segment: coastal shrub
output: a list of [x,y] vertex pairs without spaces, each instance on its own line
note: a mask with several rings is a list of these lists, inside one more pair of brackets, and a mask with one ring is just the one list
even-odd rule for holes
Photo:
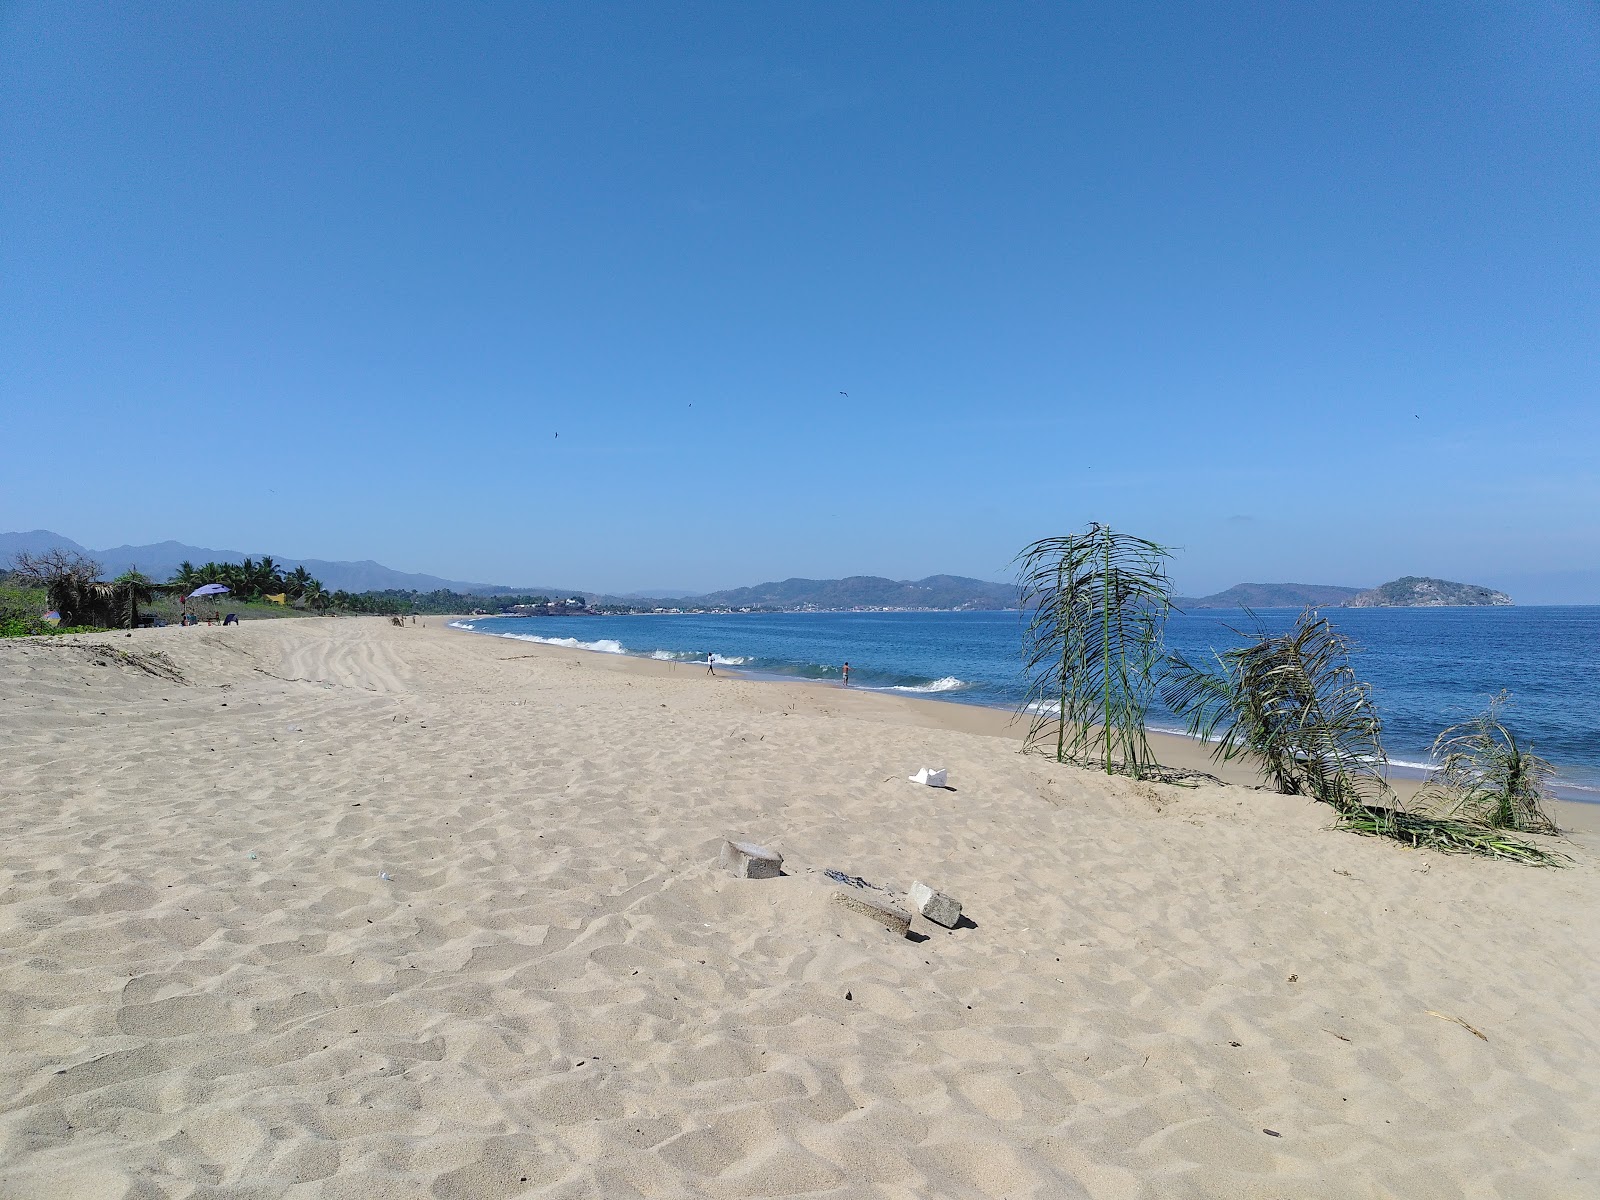
[[0,585],[0,620],[22,620],[37,619],[48,606],[47,596],[42,588],[20,586],[9,581]]
[[1381,772],[1386,760],[1381,740],[1381,721],[1366,685],[1358,680],[1349,662],[1350,642],[1313,609],[1305,609],[1289,632],[1274,636],[1258,625],[1252,643],[1217,654],[1215,670],[1197,667],[1175,653],[1167,657],[1160,691],[1166,704],[1186,722],[1190,734],[1213,742],[1213,758],[1220,763],[1243,757],[1256,760],[1269,783],[1280,793],[1305,795],[1330,805],[1342,816],[1352,815],[1390,794]]
[[45,621],[43,615],[50,606],[47,591],[42,587],[22,585],[14,575],[0,583],[0,638],[10,638],[94,631],[99,627],[89,625],[61,626]]
[[1142,778],[1155,768],[1144,725],[1160,657],[1160,633],[1170,606],[1171,588],[1164,569],[1171,552],[1155,543],[1120,533],[1094,522],[1081,533],[1040,539],[1019,554],[1019,583],[1025,623],[1025,670],[1028,680],[1023,710],[1032,716],[1026,746],[1050,751],[1057,761],[1096,766]]
[[58,612],[62,626],[94,625],[109,626],[114,623],[111,613],[112,598],[109,586],[98,582],[101,568],[97,562],[77,552],[59,548],[40,552],[20,551],[14,557],[12,576],[25,586],[43,590],[50,606]]
[[1511,697],[1503,690],[1474,718],[1441,731],[1433,745],[1432,756],[1440,762],[1422,792],[1426,798],[1489,828],[1548,834],[1559,832],[1544,808],[1548,782],[1554,771],[1552,764],[1533,753],[1533,745],[1520,742],[1500,718]]
[[30,617],[5,616],[0,618],[0,638],[28,637],[101,632],[102,627],[85,625],[75,626],[61,626],[53,625],[36,616]]

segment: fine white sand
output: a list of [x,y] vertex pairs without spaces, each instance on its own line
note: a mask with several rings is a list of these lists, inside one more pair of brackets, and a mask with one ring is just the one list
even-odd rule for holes
[[[372,620],[294,620],[0,646],[0,1197],[1092,1197],[1570,1197],[1600,1195],[1600,858],[1593,834],[1574,835],[1567,871],[1446,857],[1334,831],[1317,805],[1241,788],[1138,785],[1022,756],[987,713],[817,687],[762,683],[455,632],[433,617],[425,629]],[[901,894],[918,878],[961,898],[971,924],[950,932],[916,919],[908,941],[828,902],[830,867]],[[786,855],[786,878],[738,881],[715,866],[725,834],[759,840]],[[149,675],[95,647],[167,654],[185,681]],[[904,778],[922,765],[948,767],[951,791],[915,787]]]

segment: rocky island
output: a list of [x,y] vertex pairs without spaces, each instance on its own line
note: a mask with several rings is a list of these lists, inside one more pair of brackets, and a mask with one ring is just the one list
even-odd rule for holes
[[1514,601],[1504,593],[1481,586],[1424,577],[1406,576],[1359,593],[1342,602],[1342,607],[1434,607],[1457,606],[1510,606]]

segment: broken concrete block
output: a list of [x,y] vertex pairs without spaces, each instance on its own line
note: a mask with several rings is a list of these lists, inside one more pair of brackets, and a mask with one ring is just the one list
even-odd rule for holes
[[853,890],[833,892],[829,901],[851,912],[857,913],[883,926],[896,935],[905,936],[909,929],[911,914],[887,901],[876,899]]
[[948,928],[953,928],[961,918],[962,906],[959,900],[936,891],[920,881],[914,883],[909,893],[910,902],[918,912],[932,922]]
[[783,859],[781,854],[755,843],[730,839],[723,842],[720,855],[720,865],[736,876],[741,878],[760,879],[781,876]]

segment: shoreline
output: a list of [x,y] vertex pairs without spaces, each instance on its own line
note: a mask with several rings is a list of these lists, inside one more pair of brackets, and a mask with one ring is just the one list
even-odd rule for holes
[[[1014,710],[942,698],[938,695],[905,695],[861,688],[844,688],[830,681],[786,678],[720,667],[718,676],[778,689],[793,688],[822,694],[865,713],[899,714],[924,727],[1021,742],[1027,730]],[[637,654],[615,653],[558,645],[461,628],[452,621],[482,619],[469,616],[438,617],[451,633],[515,642],[535,651],[569,655],[660,678],[685,678],[703,673],[704,663],[658,659]],[[1215,763],[1201,741],[1180,733],[1152,730],[1147,733],[1162,765],[1212,775],[1224,783],[1243,788],[1261,787],[1260,773],[1240,763]],[[1583,801],[1556,795],[1551,802],[1553,816],[1562,830],[1600,835],[1600,801]],[[1387,775],[1388,782],[1403,802],[1413,799],[1426,777],[1417,768],[1402,768],[1417,771],[1416,775]]]

